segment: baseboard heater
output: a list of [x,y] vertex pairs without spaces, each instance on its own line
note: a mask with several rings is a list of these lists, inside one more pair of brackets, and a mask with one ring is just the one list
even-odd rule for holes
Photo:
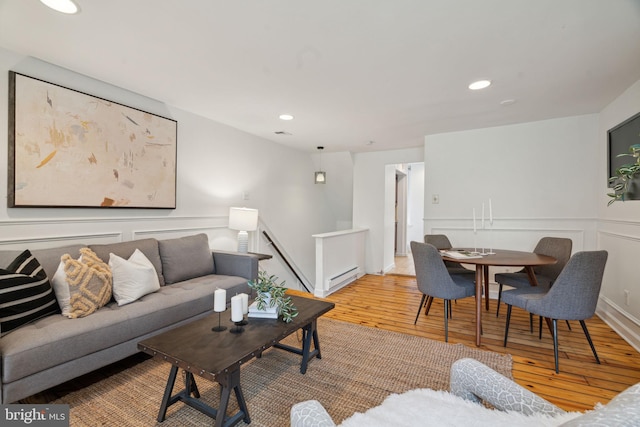
[[328,289],[329,290],[340,288],[356,280],[358,276],[358,267],[354,266],[343,272],[329,279],[327,279]]

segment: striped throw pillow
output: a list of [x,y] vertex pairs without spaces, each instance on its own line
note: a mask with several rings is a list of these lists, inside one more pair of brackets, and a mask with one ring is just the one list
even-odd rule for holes
[[0,334],[4,335],[20,327],[43,317],[61,312],[47,276],[37,259],[28,250],[24,250],[6,269],[0,269]]

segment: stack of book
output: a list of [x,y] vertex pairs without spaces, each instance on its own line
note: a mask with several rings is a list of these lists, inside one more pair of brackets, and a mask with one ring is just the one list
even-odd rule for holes
[[256,300],[249,307],[247,316],[257,318],[264,318],[277,319],[278,317],[277,307],[269,307],[268,305],[262,310],[258,309]]
[[462,250],[451,250],[447,251],[441,251],[442,255],[450,258],[461,259],[478,258],[482,258],[482,254],[481,254],[477,252],[473,252]]

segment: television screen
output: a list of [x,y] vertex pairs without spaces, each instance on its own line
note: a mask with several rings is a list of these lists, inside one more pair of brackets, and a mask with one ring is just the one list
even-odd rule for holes
[[[625,164],[632,163],[633,159],[630,157],[617,157],[617,154],[629,153],[629,146],[636,144],[640,144],[640,113],[639,113],[614,127],[608,131],[608,156],[609,160],[608,171],[608,175],[607,179],[612,176],[617,168]],[[608,184],[610,188],[614,184]]]

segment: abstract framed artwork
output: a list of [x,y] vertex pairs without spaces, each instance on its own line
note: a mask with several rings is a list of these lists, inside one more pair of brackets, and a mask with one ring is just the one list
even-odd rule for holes
[[170,119],[28,76],[9,71],[9,128],[8,207],[139,208],[176,209],[177,121]]

